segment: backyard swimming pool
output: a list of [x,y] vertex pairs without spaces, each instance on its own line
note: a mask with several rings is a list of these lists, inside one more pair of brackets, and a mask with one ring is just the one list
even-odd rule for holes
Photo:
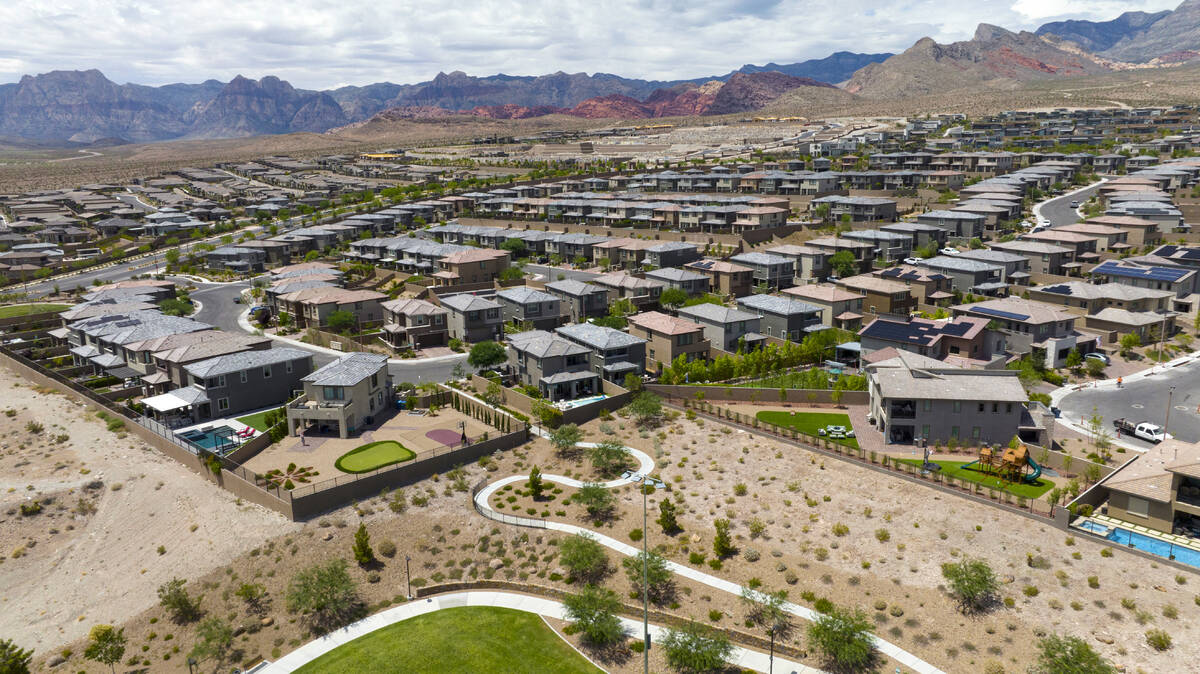
[[1108,526],[1092,520],[1088,520],[1073,526],[1100,535],[1111,541],[1166,558],[1173,555],[1176,561],[1195,567],[1200,568],[1200,552],[1188,547],[1177,545],[1120,527]]
[[241,444],[241,440],[237,437],[234,429],[227,426],[219,426],[217,427],[203,430],[197,429],[190,430],[179,433],[180,437],[202,448],[218,454],[223,454],[235,449]]

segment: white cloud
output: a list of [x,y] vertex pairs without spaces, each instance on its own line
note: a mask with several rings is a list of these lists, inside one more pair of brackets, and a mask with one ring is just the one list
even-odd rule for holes
[[631,77],[674,79],[721,74],[747,63],[790,62],[825,56],[834,51],[901,51],[925,35],[942,42],[969,39],[978,23],[987,22],[1013,29],[1030,29],[1049,18],[1109,19],[1128,9],[1164,9],[1167,3],[1142,0],[1131,3],[1108,0],[899,0],[886,4],[876,1],[755,0],[733,3],[723,0],[476,0],[470,3],[289,1],[175,0],[7,0],[0,4],[0,22],[11,38],[0,47],[0,82],[54,69],[100,69],[114,81],[152,84],[274,74],[303,88],[326,88],[341,83],[364,84],[381,81],[409,83],[427,80],[440,71],[462,70],[474,75],[567,72],[606,72]]

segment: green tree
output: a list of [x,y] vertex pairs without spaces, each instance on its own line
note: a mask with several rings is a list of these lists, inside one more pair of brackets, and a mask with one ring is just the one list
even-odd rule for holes
[[687,292],[678,288],[666,288],[660,295],[659,301],[662,305],[672,307],[677,307],[681,305],[689,299]]
[[503,396],[503,388],[498,381],[489,381],[485,390],[480,396],[483,401],[489,405],[494,407],[502,402]]
[[[110,666],[110,671],[115,672],[115,664],[119,663],[125,652],[127,641],[122,629],[115,629],[112,625],[102,624],[97,624],[90,630],[88,643],[84,652],[84,658]],[[0,672],[9,671],[0,667]]]
[[173,620],[178,623],[184,623],[191,622],[199,618],[202,596],[191,597],[185,589],[186,581],[178,578],[174,578],[157,589],[160,605],[170,613]]
[[951,562],[942,564],[942,574],[948,583],[949,592],[958,600],[961,608],[965,612],[979,611],[993,603],[999,589],[999,583],[995,574],[987,562],[981,559],[965,558],[958,562]]
[[319,251],[313,250],[307,252],[304,257],[304,262],[311,262],[315,261],[319,259],[321,255]]
[[656,395],[647,391],[643,391],[635,396],[628,406],[637,424],[642,427],[651,427],[657,425],[662,419],[662,406],[661,399]]
[[722,518],[714,521],[714,525],[715,533],[713,541],[713,549],[715,554],[720,558],[724,558],[733,554],[737,550],[733,545],[730,530],[731,525],[730,520]]
[[361,523],[355,534],[352,549],[354,557],[358,564],[364,566],[373,563],[376,559],[372,548],[370,544],[370,535],[364,523]]
[[485,340],[472,346],[467,359],[468,364],[478,370],[489,368],[504,363],[508,357],[504,346],[491,340]]
[[553,428],[557,427],[562,418],[562,411],[544,399],[535,399],[531,406],[531,415],[545,427]]
[[583,439],[583,431],[575,424],[564,424],[550,432],[550,441],[554,446],[560,456],[570,456],[578,453],[579,449],[576,445]]
[[32,660],[33,654],[32,650],[23,649],[10,640],[0,638],[0,674],[29,674],[29,666]]
[[210,660],[214,662],[214,668],[219,668],[228,660],[232,653],[234,641],[233,629],[225,619],[215,616],[204,619],[197,627],[197,640],[188,656],[202,662]]
[[559,561],[574,578],[587,582],[591,582],[601,579],[608,572],[608,558],[602,545],[587,533],[578,533],[561,540],[559,544]]
[[611,590],[587,584],[580,592],[562,598],[567,617],[578,627],[587,642],[596,646],[605,646],[625,639],[624,629],[617,615],[621,607],[618,596]]
[[725,669],[726,660],[732,652],[733,646],[725,634],[692,620],[678,628],[671,628],[660,642],[670,667],[683,674],[700,674]]
[[516,281],[524,278],[525,274],[523,267],[517,264],[513,264],[501,270],[499,274],[499,279],[502,281]]
[[787,592],[782,590],[775,592],[762,592],[744,587],[741,598],[747,607],[747,621],[765,632],[771,643],[770,657],[773,659],[775,641],[787,641],[793,636],[795,629],[791,613],[786,610]]
[[531,497],[535,501],[539,501],[543,498],[546,485],[542,477],[542,473],[535,464],[531,470],[527,484]]
[[829,261],[832,268],[840,278],[845,278],[856,275],[859,271],[857,261],[852,253],[847,250],[841,250],[830,257]]
[[1071,370],[1077,370],[1083,365],[1083,357],[1077,348],[1073,348],[1069,351],[1065,361],[1065,366]]
[[668,498],[663,498],[659,504],[659,516],[656,521],[660,526],[663,532],[668,535],[674,535],[682,530],[677,521],[677,514],[678,506]]
[[[675,592],[675,587],[673,574],[667,566],[665,558],[652,550],[647,553],[639,552],[635,556],[623,558],[622,565],[630,582],[640,597],[643,590],[643,574],[646,581],[647,595],[650,601],[656,604],[662,604],[672,599]],[[646,560],[645,575],[643,571],[643,559]]]
[[615,504],[615,498],[609,489],[597,483],[584,483],[572,499],[584,506],[591,518],[598,520],[606,519],[612,515]]
[[349,623],[361,616],[363,612],[363,606],[358,594],[357,586],[348,573],[345,560],[335,559],[323,564],[317,564],[297,572],[289,584],[286,597],[288,610],[303,614],[312,631],[321,634]]
[[1137,333],[1128,333],[1120,338],[1120,352],[1123,357],[1127,357],[1132,350],[1142,345],[1140,337]]
[[356,327],[357,323],[357,317],[352,311],[338,310],[330,313],[327,318],[327,325],[329,329],[335,332],[341,332],[350,330]]
[[600,474],[607,477],[611,477],[622,471],[627,465],[630,454],[629,449],[617,440],[606,439],[596,444],[587,451],[593,465]]
[[1038,641],[1038,656],[1036,666],[1031,670],[1037,674],[1114,674],[1116,670],[1084,640],[1073,636],[1062,636],[1051,634]]
[[809,625],[807,632],[809,646],[820,653],[833,669],[854,671],[868,669],[876,657],[874,642],[871,633],[872,623],[863,611],[833,607],[828,612],[820,614],[814,622]]
[[263,608],[263,603],[267,593],[266,589],[263,585],[255,583],[242,583],[234,594],[239,598],[246,602],[248,609],[252,612],[257,613],[261,613]]
[[1105,369],[1106,368],[1102,360],[1092,358],[1094,359],[1086,359],[1085,366],[1088,374],[1093,377],[1098,377],[1102,375]]
[[500,249],[509,252],[513,260],[521,258],[527,257],[528,253],[525,242],[521,239],[508,239],[500,245]]
[[624,378],[623,386],[626,390],[637,393],[641,391],[643,383],[641,377],[635,373],[627,373]]

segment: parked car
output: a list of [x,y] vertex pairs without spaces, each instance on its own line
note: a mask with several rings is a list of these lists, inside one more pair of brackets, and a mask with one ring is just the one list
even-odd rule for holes
[[1106,366],[1111,364],[1111,360],[1106,354],[1098,352],[1091,352],[1084,355],[1084,360],[1097,360],[1103,362]]
[[1162,428],[1156,424],[1145,422],[1135,423],[1122,418],[1114,420],[1113,424],[1120,434],[1130,435],[1154,443],[1158,443],[1165,439],[1165,434]]
[[922,259],[913,257],[910,257],[903,260],[904,263],[910,265],[916,265],[920,263]]
[[1080,206],[1080,202],[1076,200],[1074,200],[1070,202],[1070,207],[1073,208],[1077,208]]
[[957,255],[961,252],[957,249],[952,247],[943,247],[939,252],[944,255]]

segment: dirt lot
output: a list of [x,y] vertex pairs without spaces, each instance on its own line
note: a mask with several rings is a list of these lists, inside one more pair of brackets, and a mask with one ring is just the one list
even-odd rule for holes
[[[0,367],[0,390],[4,390],[0,426],[0,598],[0,634],[41,653],[79,638],[96,622],[123,622],[156,603],[155,587],[174,576],[191,577],[230,561],[267,538],[292,530],[295,526],[257,506],[238,504],[233,496],[154,451],[133,436],[111,433],[81,405],[59,394],[36,392],[9,370]],[[18,506],[48,500],[40,514],[21,516]]]

